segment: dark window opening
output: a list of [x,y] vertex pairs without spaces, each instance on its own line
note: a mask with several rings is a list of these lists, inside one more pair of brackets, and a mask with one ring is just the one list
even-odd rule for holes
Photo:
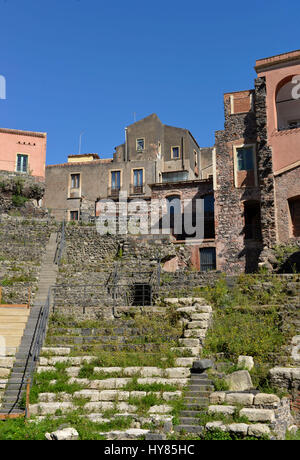
[[137,306],[148,306],[152,305],[152,287],[150,284],[142,283],[135,283],[133,286],[133,300],[132,305]]
[[262,237],[261,232],[261,217],[260,204],[257,202],[244,202],[244,233],[245,239],[261,240]]
[[245,147],[241,148],[237,148],[237,167],[238,171],[247,171],[252,170],[254,169],[253,154],[253,148],[251,147]]
[[300,197],[298,198],[289,200],[289,206],[291,219],[292,229],[292,235],[295,237],[300,237]]
[[212,270],[216,270],[216,250],[213,246],[213,248],[201,248],[200,251],[200,270],[204,272],[206,272]]
[[215,231],[214,210],[214,196],[212,195],[208,195],[204,197],[204,238],[207,239],[214,239],[215,237]]
[[79,216],[79,212],[77,211],[70,211],[70,220],[73,221],[78,221]]

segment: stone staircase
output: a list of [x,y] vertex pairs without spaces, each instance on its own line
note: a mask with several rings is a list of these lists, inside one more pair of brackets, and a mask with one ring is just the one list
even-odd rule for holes
[[208,375],[204,372],[200,373],[193,372],[193,368],[192,371],[190,381],[184,400],[185,404],[185,408],[182,412],[179,420],[180,424],[175,427],[175,431],[188,433],[201,434],[203,430],[203,426],[200,426],[199,421],[199,417],[207,408],[209,404],[209,394],[215,390],[211,380],[208,379]]
[[[29,311],[26,323],[24,315],[19,318],[23,325],[23,335],[20,342],[16,340],[7,343],[15,344],[17,350],[13,367],[6,386],[2,401],[1,414],[13,414],[22,412],[19,406],[27,381],[30,376],[26,366],[29,358],[29,354],[36,329],[41,308],[45,305],[50,287],[55,284],[58,270],[58,266],[54,264],[54,258],[57,244],[56,241],[56,233],[52,233],[46,247],[46,251],[42,260],[37,293],[33,305]],[[20,328],[16,328],[16,332],[20,332]]]
[[195,433],[198,428],[195,421],[198,413],[208,405],[208,396],[213,387],[206,374],[190,373],[194,362],[198,359],[211,316],[211,307],[206,304],[204,299],[197,298],[165,299],[166,306],[144,307],[119,307],[116,311],[116,318],[105,320],[92,319],[87,315],[86,320],[53,314],[49,322],[47,337],[40,357],[31,394],[30,415],[37,424],[48,415],[65,420],[76,415],[88,419],[96,434],[107,440],[139,439],[154,435],[154,439],[164,439],[167,433],[173,432],[174,417],[178,419],[184,398],[185,410],[181,415],[179,431],[183,429]]
[[16,352],[20,344],[30,311],[27,307],[10,307],[6,306],[4,307],[0,307],[0,339],[1,337],[0,346],[0,409],[1,407],[1,402],[5,387],[7,384],[9,376],[15,360]]

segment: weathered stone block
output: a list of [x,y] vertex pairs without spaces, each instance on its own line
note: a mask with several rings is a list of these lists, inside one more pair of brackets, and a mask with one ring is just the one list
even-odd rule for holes
[[194,359],[195,358],[176,358],[175,363],[176,366],[183,367],[192,367]]
[[184,368],[167,368],[169,369],[165,369],[164,374],[165,372],[165,377],[170,378],[186,378],[190,377],[190,369]]
[[280,398],[276,395],[272,394],[268,394],[260,393],[254,396],[254,404],[257,405],[276,405],[280,403]]
[[193,369],[197,371],[203,371],[208,369],[212,367],[213,367],[213,361],[209,359],[202,359],[200,360],[195,360],[193,363]]
[[254,395],[250,393],[228,393],[230,394],[226,394],[225,401],[226,403],[230,404],[234,404],[249,405],[253,405]]
[[235,423],[227,425],[227,430],[230,432],[241,435],[246,436],[247,436],[248,428],[249,425],[248,424],[240,423]]
[[43,347],[42,349],[42,353],[47,354],[47,353],[52,354],[56,356],[64,356],[70,354],[71,350],[71,348],[65,347]]
[[242,355],[238,357],[238,366],[248,370],[248,371],[252,370],[254,366],[254,362],[253,357],[249,356],[242,356]]
[[222,424],[224,423],[220,421],[216,421],[212,422],[208,422],[205,426],[206,430],[211,431],[218,430],[216,429],[226,432],[227,430],[227,429],[226,425]]
[[184,332],[184,337],[187,338],[193,338],[204,339],[206,335],[207,330],[205,329],[186,329]]
[[235,408],[234,406],[212,405],[208,407],[208,412],[211,413],[218,413],[226,415],[230,415],[234,414],[235,410]]
[[251,377],[248,371],[244,370],[246,371],[237,371],[229,375],[225,376],[225,380],[229,385],[229,389],[233,391],[242,391],[249,390],[253,388]]
[[244,416],[247,417],[250,422],[273,422],[275,419],[275,415],[273,410],[265,409],[245,408],[240,411],[240,416]]
[[171,412],[172,411],[172,407],[165,405],[155,405],[157,406],[153,406],[149,409],[148,413],[151,414],[155,413],[160,414],[166,414]]
[[267,426],[269,425],[261,424],[251,424],[253,425],[249,425],[248,431],[248,435],[251,436],[259,437],[266,436],[270,435],[270,428]]
[[9,377],[11,370],[12,369],[0,368],[0,377],[1,379]]
[[70,427],[71,428],[66,428],[62,430],[58,430],[54,432],[45,434],[45,438],[48,440],[64,440],[62,441],[71,440],[76,440],[79,438],[79,434],[75,429]]
[[179,339],[179,343],[183,345],[183,346],[190,347],[195,347],[199,346],[199,341],[198,339],[182,338],[183,339]]
[[225,402],[226,393],[224,392],[212,392],[209,397],[210,403],[210,404],[214,405],[221,404],[224,402]]

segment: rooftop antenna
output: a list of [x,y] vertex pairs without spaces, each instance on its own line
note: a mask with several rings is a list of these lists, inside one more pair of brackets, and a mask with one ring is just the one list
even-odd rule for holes
[[134,112],[134,124],[136,121],[136,112]]
[[83,130],[80,134],[79,139],[79,156],[81,153],[81,146],[82,136],[84,133],[84,132]]

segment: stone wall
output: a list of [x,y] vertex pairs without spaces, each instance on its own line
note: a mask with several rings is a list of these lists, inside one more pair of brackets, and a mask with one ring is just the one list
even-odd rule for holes
[[244,209],[243,202],[250,200],[255,201],[260,201],[260,192],[259,187],[245,187],[239,188],[235,187],[234,160],[234,146],[249,144],[256,144],[256,123],[255,112],[251,110],[245,113],[231,114],[231,102],[230,95],[225,95],[224,101],[225,113],[225,130],[216,132],[216,139],[215,143],[216,151],[216,173],[215,196],[215,220],[216,230],[217,252],[218,259],[217,264],[218,269],[227,273],[237,273],[254,271],[257,267],[257,262],[259,254],[261,250],[261,242],[257,241],[253,241],[250,246],[245,244],[244,237]]
[[[300,167],[299,167],[276,176],[275,179],[276,203],[277,230],[278,234],[278,240],[281,242],[288,243],[297,240],[293,235],[291,226],[291,222],[288,199],[300,196]],[[298,240],[300,243],[300,236]]]
[[40,263],[50,236],[51,232],[56,231],[56,225],[46,220],[34,219],[15,218],[2,215],[0,226],[0,284],[2,287],[3,300],[7,303],[27,303],[28,299],[28,291],[30,286],[32,294],[32,301],[36,292],[40,267]]
[[264,246],[271,247],[276,243],[276,232],[275,209],[274,178],[273,172],[272,149],[268,144],[267,121],[266,92],[266,82],[264,77],[255,79],[255,105],[256,115],[257,137],[257,151],[258,169],[261,200],[261,222],[262,234]]
[[276,367],[270,370],[270,379],[272,386],[280,389],[287,390],[292,396],[291,407],[293,411],[295,419],[298,425],[300,425],[300,409],[299,405],[300,395],[300,367]]

